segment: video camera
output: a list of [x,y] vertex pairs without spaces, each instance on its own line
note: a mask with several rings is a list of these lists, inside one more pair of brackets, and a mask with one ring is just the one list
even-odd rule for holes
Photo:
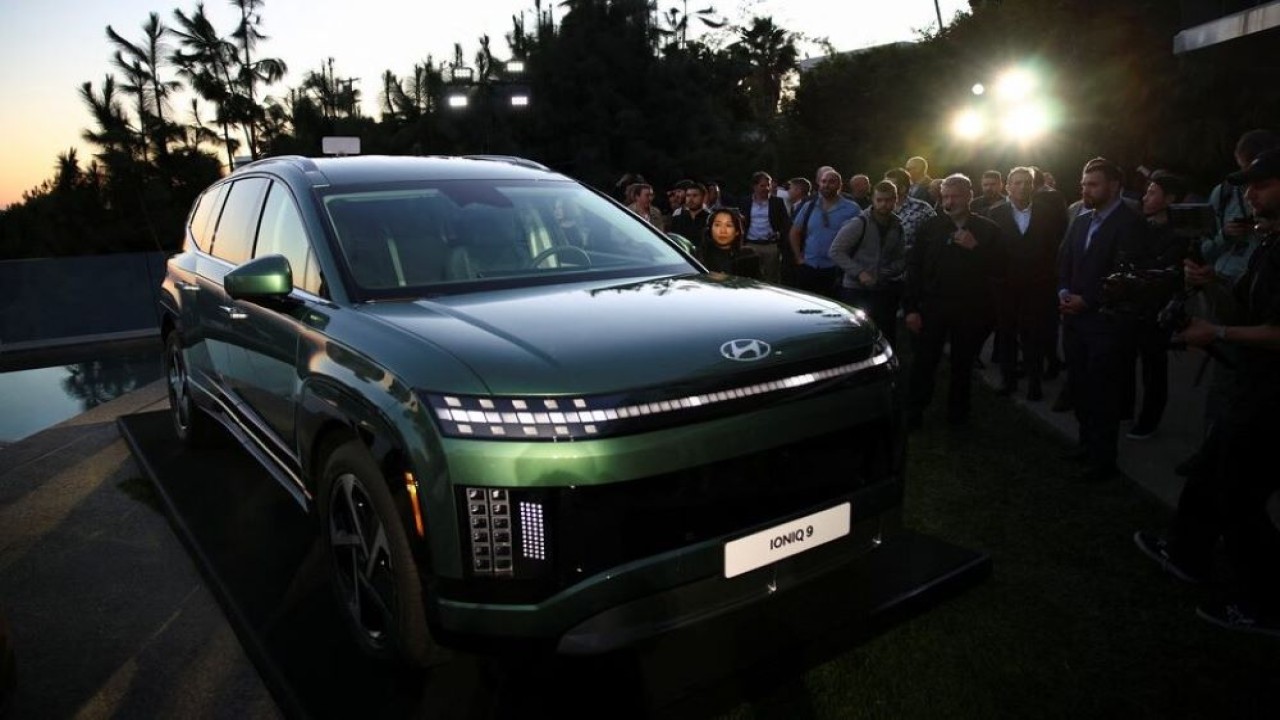
[[1148,269],[1136,269],[1129,266],[1104,278],[1101,298],[1103,311],[1129,316],[1149,318],[1158,317],[1179,293],[1182,287],[1182,268],[1171,267]]

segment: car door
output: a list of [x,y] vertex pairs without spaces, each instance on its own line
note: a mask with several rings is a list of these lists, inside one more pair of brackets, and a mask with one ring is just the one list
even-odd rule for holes
[[211,242],[229,185],[225,183],[214,186],[203,193],[190,217],[188,231],[189,252],[177,256],[168,263],[167,270],[170,274],[179,305],[179,318],[186,350],[187,368],[195,382],[207,387],[212,384],[213,369],[208,343],[204,340],[205,329],[200,308],[200,291],[199,270],[211,247]]
[[199,257],[197,264],[199,330],[206,348],[209,367],[206,373],[215,395],[224,402],[233,402],[228,379],[232,359],[230,351],[240,314],[223,288],[226,274],[251,258],[254,234],[269,180],[261,177],[249,177],[231,183],[212,238],[210,254]]
[[254,258],[280,254],[289,261],[293,275],[294,289],[288,298],[278,302],[231,301],[235,311],[228,350],[227,383],[243,406],[273,434],[283,449],[292,454],[296,452],[294,442],[297,401],[302,379],[298,366],[298,346],[304,326],[311,326],[313,318],[324,314],[319,278],[304,221],[286,184],[276,181],[270,184],[257,230]]

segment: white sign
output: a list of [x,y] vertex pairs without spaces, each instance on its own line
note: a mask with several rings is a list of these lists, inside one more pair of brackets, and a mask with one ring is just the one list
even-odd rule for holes
[[360,137],[354,137],[330,136],[332,137],[322,137],[322,150],[325,155],[359,155],[361,151],[360,148]]
[[851,504],[846,502],[832,508],[790,521],[725,544],[724,577],[730,578],[795,555],[849,534],[851,521]]

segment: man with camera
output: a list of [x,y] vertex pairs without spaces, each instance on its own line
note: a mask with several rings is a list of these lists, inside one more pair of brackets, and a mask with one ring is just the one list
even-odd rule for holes
[[1134,319],[1126,313],[1103,312],[1104,281],[1122,268],[1144,268],[1147,263],[1146,225],[1141,216],[1122,201],[1123,174],[1118,165],[1104,158],[1095,158],[1084,166],[1081,184],[1085,211],[1071,222],[1061,248],[1058,272],[1059,310],[1063,317],[1064,341],[1072,402],[1079,425],[1080,447],[1070,457],[1086,461],[1088,466],[1080,479],[1086,482],[1101,482],[1115,475],[1120,413],[1120,396],[1127,359],[1131,357]]
[[1217,538],[1223,537],[1234,574],[1232,590],[1222,599],[1200,604],[1197,615],[1223,627],[1280,636],[1280,532],[1266,510],[1280,486],[1280,473],[1275,472],[1273,444],[1280,435],[1280,246],[1280,149],[1260,154],[1246,169],[1227,177],[1231,183],[1245,186],[1244,198],[1254,214],[1259,242],[1243,274],[1232,288],[1239,319],[1229,326],[1196,317],[1176,338],[1196,347],[1224,346],[1233,349],[1235,367],[1224,408],[1203,447],[1203,471],[1191,474],[1180,496],[1172,533],[1167,539],[1141,532],[1134,534],[1137,546],[1179,579],[1194,581],[1206,579]]

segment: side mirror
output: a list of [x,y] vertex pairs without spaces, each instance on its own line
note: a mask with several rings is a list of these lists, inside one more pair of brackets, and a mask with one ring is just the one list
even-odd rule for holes
[[230,298],[251,301],[258,301],[268,299],[278,299],[288,295],[293,287],[291,267],[287,259],[281,255],[267,255],[250,261],[231,271],[224,278],[224,286]]
[[697,249],[694,243],[680,234],[674,233],[667,233],[668,238],[674,242],[683,250],[688,254],[697,257]]

